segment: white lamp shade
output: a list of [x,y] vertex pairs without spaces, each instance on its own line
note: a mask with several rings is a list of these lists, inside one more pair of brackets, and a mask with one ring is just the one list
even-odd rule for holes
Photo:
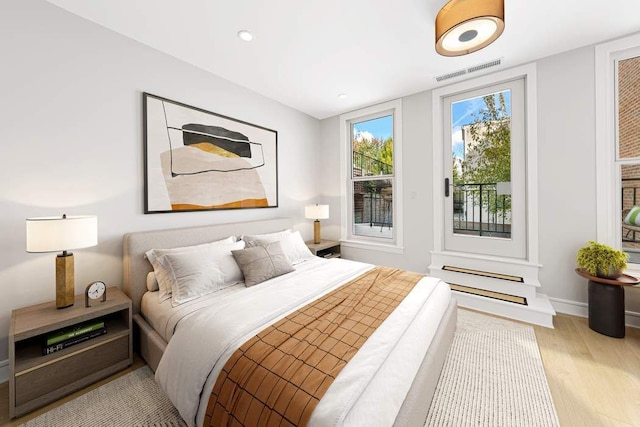
[[89,247],[97,245],[98,241],[97,236],[97,216],[67,216],[65,217],[50,217],[28,218],[26,221],[26,252],[54,252]]
[[305,218],[310,219],[329,219],[329,205],[321,205],[315,204],[317,205],[311,205],[305,206]]

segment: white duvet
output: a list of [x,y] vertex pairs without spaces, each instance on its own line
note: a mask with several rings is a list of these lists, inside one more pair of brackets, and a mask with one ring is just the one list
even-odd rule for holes
[[[327,260],[315,258],[296,266],[296,271],[249,288],[239,287],[218,296],[209,296],[207,304],[195,304],[193,311],[183,310],[177,325],[156,372],[156,378],[189,426],[202,425],[210,394],[218,374],[231,354],[247,340],[264,328],[314,299],[332,290],[372,268],[372,265],[340,259]],[[334,381],[314,411],[309,422],[309,426],[349,426],[392,425],[444,314],[451,297],[449,286],[435,278],[423,278],[405,299],[365,343]]]

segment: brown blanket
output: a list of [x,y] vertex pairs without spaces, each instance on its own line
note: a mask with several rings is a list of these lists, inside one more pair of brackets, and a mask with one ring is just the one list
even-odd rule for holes
[[228,360],[216,381],[210,397],[204,422],[204,426],[297,426],[306,425],[316,405],[342,369],[369,337],[413,288],[423,275],[385,267],[377,267],[300,309],[265,329],[240,347]]

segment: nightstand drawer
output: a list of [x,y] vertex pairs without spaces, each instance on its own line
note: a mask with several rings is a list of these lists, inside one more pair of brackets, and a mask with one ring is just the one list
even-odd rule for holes
[[87,376],[87,372],[98,372],[119,362],[129,360],[130,356],[129,349],[129,334],[118,337],[112,341],[104,341],[94,347],[90,347],[78,353],[70,355],[63,359],[54,360],[49,364],[29,370],[24,373],[17,373],[15,380],[15,399],[16,407],[53,391],[64,387]]

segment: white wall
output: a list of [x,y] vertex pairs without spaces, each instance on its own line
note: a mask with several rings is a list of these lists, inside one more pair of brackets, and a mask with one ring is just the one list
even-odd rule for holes
[[[25,217],[67,214],[96,214],[99,222],[99,246],[75,251],[76,293],[82,293],[89,282],[102,279],[109,285],[120,285],[122,278],[121,247],[123,234],[130,231],[230,222],[277,217],[292,217],[311,238],[311,223],[303,218],[305,204],[315,200],[319,150],[319,122],[313,118],[87,21],[41,0],[3,0],[0,4],[0,51],[2,55],[0,70],[0,221],[0,361],[7,358],[7,338],[11,309],[55,299],[55,254],[26,254],[25,249]],[[143,215],[142,95],[144,91],[272,129],[278,130],[279,208],[229,211]]]
[[[431,101],[430,92],[423,92],[402,98],[403,152],[403,187],[404,254],[396,254],[349,247],[343,247],[342,252],[346,258],[383,265],[389,265],[413,271],[426,272],[429,261],[429,253],[433,245],[433,231],[431,210],[432,190],[432,178],[431,174],[432,156],[430,117],[431,113]],[[321,183],[320,190],[330,204],[331,218],[324,221],[323,231],[330,227],[332,238],[340,238],[340,158],[339,131],[340,121],[337,116],[321,121],[321,138],[324,149],[323,160],[323,175],[327,178]]]
[[[576,252],[587,240],[596,239],[595,124],[594,47],[590,46],[543,59],[537,62],[538,83],[538,120],[539,232],[542,292],[550,296],[557,310],[586,315],[587,281],[574,273]],[[432,155],[431,90],[403,98],[404,225],[405,255],[397,255],[361,249],[343,248],[344,256],[368,262],[390,265],[426,273],[430,260],[429,251],[433,250],[432,177],[431,173]],[[335,117],[321,121],[321,132],[326,166],[324,174],[332,177],[320,190],[326,195],[331,194],[331,212],[339,212],[339,200],[332,196],[339,193],[339,119]],[[626,311],[640,313],[640,289],[626,287]],[[331,221],[335,238],[339,236],[340,218],[332,215]]]

